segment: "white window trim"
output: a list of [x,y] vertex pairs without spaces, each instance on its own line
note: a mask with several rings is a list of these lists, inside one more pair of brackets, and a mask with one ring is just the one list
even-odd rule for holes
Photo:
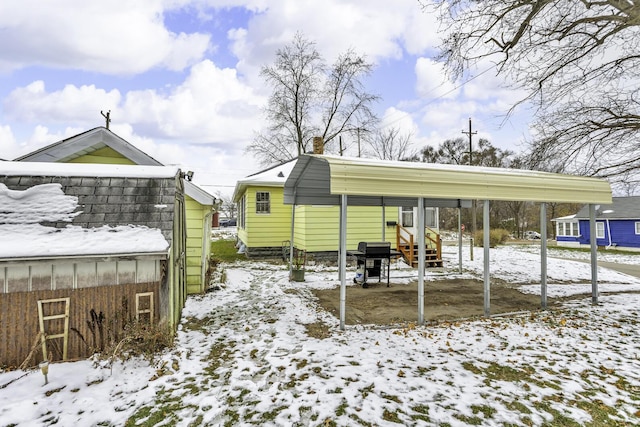
[[596,238],[599,239],[604,239],[605,237],[605,223],[601,221],[597,221],[599,222],[596,222]]
[[[270,194],[272,194],[268,191],[256,191],[255,198],[256,198],[256,202],[255,211],[256,215],[270,215],[271,213],[271,199]],[[268,200],[266,203],[268,203],[267,208],[268,206],[268,211],[259,211],[258,208],[260,202],[258,200],[258,194],[267,194],[268,196]],[[262,203],[265,203],[263,200]]]
[[635,233],[636,235],[640,235],[640,221],[636,222],[635,223]]

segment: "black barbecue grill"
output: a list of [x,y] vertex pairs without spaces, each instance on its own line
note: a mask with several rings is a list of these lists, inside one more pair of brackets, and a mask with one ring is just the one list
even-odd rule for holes
[[355,256],[357,260],[357,268],[363,267],[365,271],[362,283],[363,288],[367,288],[367,279],[373,277],[377,277],[379,282],[383,276],[383,265],[382,261],[386,260],[387,272],[386,270],[387,286],[389,285],[390,261],[391,257],[396,257],[402,254],[398,251],[391,249],[391,242],[359,242],[357,251],[348,251],[348,255]]

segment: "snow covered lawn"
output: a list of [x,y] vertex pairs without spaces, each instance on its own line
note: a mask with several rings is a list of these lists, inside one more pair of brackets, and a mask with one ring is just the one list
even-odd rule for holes
[[[140,359],[114,363],[112,370],[103,362],[84,361],[51,365],[48,386],[39,371],[0,373],[0,425],[183,425],[285,425],[437,425],[441,426],[570,425],[640,425],[640,293],[601,295],[599,307],[590,304],[589,265],[570,261],[550,260],[550,288],[588,293],[585,298],[572,301],[561,311],[532,313],[520,316],[451,322],[428,326],[408,324],[393,328],[360,325],[339,332],[337,319],[318,308],[309,289],[338,286],[336,270],[321,268],[307,274],[307,283],[290,283],[283,265],[244,262],[226,266],[227,285],[222,290],[188,298],[174,348],[150,364]],[[536,282],[535,263],[540,257],[522,248],[499,248],[491,253],[495,277],[507,277],[518,283]],[[601,289],[640,290],[640,280],[600,268]],[[479,275],[476,263],[483,264],[478,253],[474,263],[465,262],[465,277]],[[411,270],[393,270],[396,280],[410,280]]]

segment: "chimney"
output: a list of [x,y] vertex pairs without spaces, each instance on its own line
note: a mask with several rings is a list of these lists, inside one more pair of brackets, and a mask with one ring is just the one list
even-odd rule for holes
[[324,145],[323,138],[321,137],[313,137],[313,154],[318,154],[322,155],[324,151]]

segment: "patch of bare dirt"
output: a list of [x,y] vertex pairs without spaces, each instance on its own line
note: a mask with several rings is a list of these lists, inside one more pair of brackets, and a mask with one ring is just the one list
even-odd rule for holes
[[[385,283],[379,283],[369,282],[367,289],[357,285],[347,286],[345,320],[347,324],[375,324],[384,325],[407,322],[414,322],[418,320],[418,301],[417,282],[407,285],[392,285],[388,288]],[[453,320],[484,315],[483,281],[477,280],[445,279],[442,280],[425,281],[424,299],[425,303],[425,321]],[[535,311],[541,309],[541,298],[537,295],[524,294],[504,283],[491,281],[490,309],[491,315],[526,311]],[[324,309],[338,317],[340,312],[340,288],[328,290],[317,290],[313,292]],[[548,298],[548,306],[551,307],[561,299]]]

